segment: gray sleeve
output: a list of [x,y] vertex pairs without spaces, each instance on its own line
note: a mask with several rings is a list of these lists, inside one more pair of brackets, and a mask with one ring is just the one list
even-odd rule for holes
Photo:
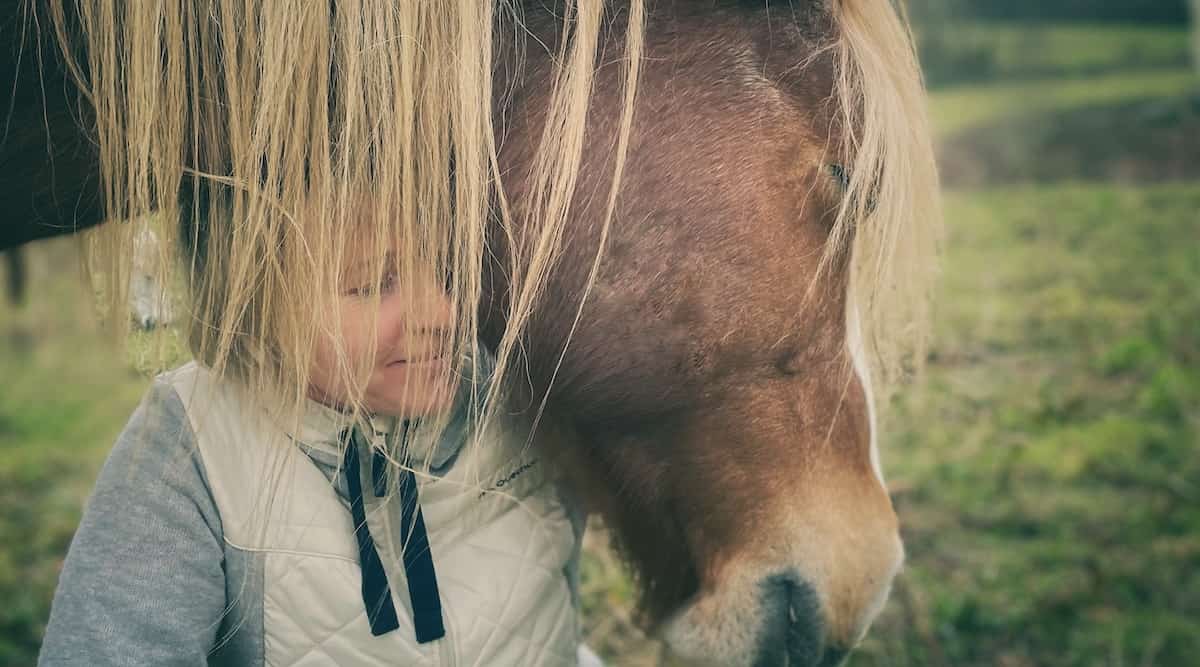
[[128,423],[102,469],[64,563],[39,658],[39,665],[54,666],[176,665],[205,666],[226,606],[222,535],[218,512],[208,488],[192,430],[179,396],[166,383],[156,382]]

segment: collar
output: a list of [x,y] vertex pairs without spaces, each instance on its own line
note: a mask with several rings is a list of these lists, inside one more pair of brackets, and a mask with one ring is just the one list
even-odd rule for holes
[[[483,395],[495,362],[484,352],[482,361],[467,365],[465,377],[460,383],[443,434],[433,446],[430,466],[434,472],[444,469],[460,451],[471,434],[472,402],[477,415],[483,411]],[[343,448],[340,439],[343,432],[352,425],[350,415],[307,398],[305,411],[297,433],[288,434],[308,455],[336,467],[342,458]],[[373,433],[375,437],[389,438],[403,428],[403,418],[366,414],[363,425],[365,433]],[[406,453],[411,461],[423,461],[428,450],[416,451],[410,450]],[[480,374],[482,382],[478,392],[473,392],[472,373]],[[409,443],[412,448],[417,443]]]

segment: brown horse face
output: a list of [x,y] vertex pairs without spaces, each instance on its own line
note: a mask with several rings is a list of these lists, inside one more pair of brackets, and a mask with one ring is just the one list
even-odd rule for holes
[[[897,523],[874,454],[871,399],[848,311],[848,262],[844,257],[818,272],[840,193],[837,168],[830,164],[831,63],[818,59],[798,72],[794,64],[814,49],[801,30],[768,32],[742,13],[651,19],[629,159],[604,263],[570,344],[562,351],[597,245],[607,188],[619,88],[614,73],[599,75],[581,185],[568,242],[525,339],[535,399],[549,388],[547,415],[569,436],[549,443],[581,493],[602,514],[639,577],[647,619],[685,660],[714,665],[834,665],[859,638],[885,598],[902,558]],[[516,91],[500,159],[518,215],[525,192],[521,172],[541,125],[535,114],[522,115],[522,101],[544,104],[541,92]]]

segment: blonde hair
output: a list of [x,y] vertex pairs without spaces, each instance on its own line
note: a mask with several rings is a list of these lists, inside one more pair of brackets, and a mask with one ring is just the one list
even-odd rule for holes
[[[488,393],[495,395],[512,368],[520,337],[558,253],[581,163],[584,130],[606,2],[565,1],[547,120],[533,163],[527,220],[514,221],[505,198],[493,128],[493,54],[499,25],[521,26],[517,5],[476,0],[395,3],[376,0],[318,3],[289,0],[211,0],[205,4],[84,0],[67,9],[58,1],[50,3],[60,39],[72,54],[77,31],[84,45],[82,61],[70,63],[94,112],[107,218],[126,222],[104,226],[94,239],[95,272],[112,304],[124,304],[132,240],[138,227],[156,226],[164,249],[188,247],[181,263],[165,249],[160,264],[180,271],[190,286],[189,336],[194,355],[219,373],[232,370],[260,395],[275,395],[299,414],[316,335],[339,330],[331,300],[355,234],[369,246],[399,248],[401,283],[424,271],[444,279],[457,311],[452,343],[469,361],[477,352],[479,302],[490,228],[509,244],[507,323]],[[841,160],[850,173],[848,188],[826,249],[825,265],[849,250],[851,300],[861,312],[864,344],[880,381],[894,378],[913,350],[923,350],[941,216],[921,78],[906,17],[887,0],[829,0],[836,25],[836,93]],[[630,129],[642,41],[642,0],[632,0],[626,12],[624,105],[605,229],[611,219]],[[361,370],[343,354],[341,372],[351,381]],[[372,200],[367,220],[356,220],[364,193]],[[182,190],[193,196],[181,207],[176,195]]]
[[[511,241],[526,243],[506,268],[512,296],[489,393],[501,386],[521,332],[556,256],[580,166],[584,128],[606,3],[599,1],[566,2],[544,136],[533,160],[534,205],[518,231],[503,194],[493,127],[493,57],[497,25],[520,25],[515,5],[476,0],[433,2],[242,0],[170,3],[88,0],[50,5],[63,50],[83,56],[69,64],[94,112],[106,218],[123,222],[106,225],[92,237],[93,274],[116,314],[124,304],[135,229],[152,225],[162,239],[161,270],[181,272],[190,297],[186,325],[193,355],[219,374],[233,373],[259,396],[274,396],[296,416],[303,408],[315,339],[337,331],[336,282],[354,247],[397,248],[401,285],[426,272],[443,281],[457,310],[450,345],[461,354],[456,374],[477,354],[478,306],[483,285],[482,269],[490,226]],[[641,1],[633,0],[625,30],[627,85],[621,147],[628,136],[641,41]],[[339,368],[351,388],[362,369],[343,354]],[[381,253],[371,270],[383,271]],[[502,23],[498,11],[515,15]]]

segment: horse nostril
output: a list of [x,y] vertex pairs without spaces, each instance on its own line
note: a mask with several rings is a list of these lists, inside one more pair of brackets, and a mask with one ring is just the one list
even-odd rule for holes
[[849,652],[839,647],[827,646],[825,642],[825,625],[819,600],[813,588],[801,579],[790,575],[775,575],[763,580],[762,613],[763,623],[757,656],[754,662],[755,667],[833,667],[840,664]]
[[784,588],[788,605],[786,643],[786,652],[788,659],[788,665],[800,665],[806,667],[824,664],[822,658],[825,652],[824,639],[824,625],[819,600],[813,588],[805,582],[790,578],[784,580]]

